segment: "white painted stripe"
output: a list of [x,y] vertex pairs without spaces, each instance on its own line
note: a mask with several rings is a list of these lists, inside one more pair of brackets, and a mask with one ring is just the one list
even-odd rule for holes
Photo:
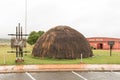
[[76,75],[85,80],[89,80],[87,79],[81,75],[73,71],[71,72]]
[[120,72],[112,72],[112,73],[120,75]]
[[36,80],[30,73],[26,72],[26,73],[32,80]]

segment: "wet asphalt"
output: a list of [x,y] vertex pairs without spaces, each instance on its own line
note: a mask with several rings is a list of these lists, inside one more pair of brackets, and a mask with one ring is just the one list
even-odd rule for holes
[[120,72],[82,72],[70,71],[68,72],[40,72],[34,73],[36,72],[32,73],[28,72],[22,73],[4,73],[2,74],[1,72],[0,76],[0,80],[120,80]]

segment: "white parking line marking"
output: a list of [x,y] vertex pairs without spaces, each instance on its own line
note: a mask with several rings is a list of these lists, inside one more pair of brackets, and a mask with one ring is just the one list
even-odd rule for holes
[[36,80],[30,73],[26,72],[26,73],[32,80]]
[[87,79],[81,75],[73,71],[71,72],[76,75],[85,80],[89,80]]
[[114,72],[112,73],[120,75],[120,72]]

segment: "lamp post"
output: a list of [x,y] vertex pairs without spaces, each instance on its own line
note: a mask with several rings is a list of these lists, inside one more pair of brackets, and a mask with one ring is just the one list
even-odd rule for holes
[[25,0],[25,34],[27,34],[27,0]]

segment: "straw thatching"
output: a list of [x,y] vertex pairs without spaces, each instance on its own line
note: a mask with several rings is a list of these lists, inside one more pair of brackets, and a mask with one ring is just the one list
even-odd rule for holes
[[33,49],[32,54],[33,56],[44,57],[54,58],[63,59],[73,59],[80,58],[82,53],[84,58],[89,57],[91,57],[93,55],[89,44],[85,37],[82,34],[75,30],[67,26],[58,26],[56,27],[51,29],[42,35],[37,41]]

